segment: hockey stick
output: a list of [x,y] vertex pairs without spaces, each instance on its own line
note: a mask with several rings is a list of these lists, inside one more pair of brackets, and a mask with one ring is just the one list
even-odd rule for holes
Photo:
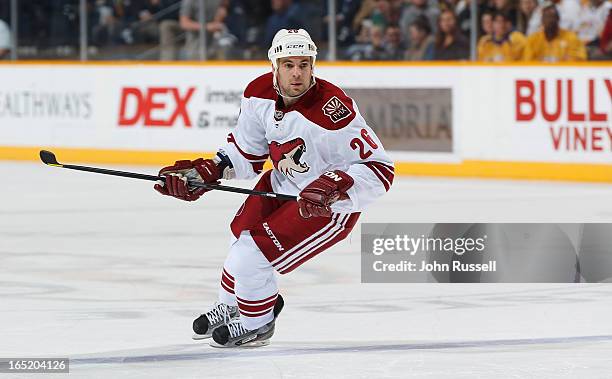
[[[124,177],[146,180],[153,181],[165,181],[165,177],[137,173],[113,170],[76,165],[60,164],[57,160],[54,153],[44,150],[40,150],[40,157],[42,162],[49,166],[96,173]],[[191,181],[188,184],[193,187],[199,187],[216,190],[253,195],[275,198],[282,200],[297,200],[297,196],[288,195],[271,192],[266,192],[234,187],[215,184],[211,184]]]

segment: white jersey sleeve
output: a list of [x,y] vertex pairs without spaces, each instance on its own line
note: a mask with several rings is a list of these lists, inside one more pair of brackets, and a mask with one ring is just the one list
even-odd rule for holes
[[236,179],[250,179],[255,177],[262,172],[263,166],[268,157],[268,146],[265,136],[265,128],[255,112],[253,103],[258,100],[255,98],[249,98],[243,97],[241,101],[240,113],[237,124],[236,129],[228,135],[226,144],[219,149],[224,154],[228,156],[234,168]]
[[332,211],[337,212],[360,212],[379,197],[388,192],[394,180],[394,164],[385,151],[381,142],[374,132],[367,124],[365,120],[359,113],[357,106],[353,103],[353,110],[356,114],[353,120],[345,127],[335,132],[334,137],[329,139],[328,149],[332,161],[341,162],[345,172],[354,179],[354,184],[347,192],[349,199],[340,201],[332,205]]

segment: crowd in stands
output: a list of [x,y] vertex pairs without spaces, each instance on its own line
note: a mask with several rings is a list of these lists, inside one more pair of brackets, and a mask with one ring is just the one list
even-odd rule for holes
[[[612,0],[313,0],[205,0],[204,23],[208,59],[265,59],[267,50],[276,31],[281,28],[306,28],[319,46],[324,60],[327,52],[328,1],[336,1],[338,60],[466,60],[470,58],[471,1],[476,1],[478,35],[477,54],[478,60],[491,62],[526,61],[576,61],[590,59],[612,60]],[[200,0],[87,0],[88,26],[88,41],[92,55],[113,47],[154,45],[155,57],[163,60],[200,59]],[[43,40],[50,46],[78,47],[79,0],[19,1],[19,44],[41,44]],[[8,9],[0,6],[0,58],[7,55],[9,38]]]

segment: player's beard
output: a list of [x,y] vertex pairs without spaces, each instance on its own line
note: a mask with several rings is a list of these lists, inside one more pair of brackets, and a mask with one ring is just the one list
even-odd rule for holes
[[282,95],[290,97],[297,97],[302,95],[310,88],[313,81],[313,77],[312,72],[309,76],[308,80],[304,79],[300,80],[301,85],[297,86],[292,86],[291,83],[294,79],[288,80],[287,84],[283,84],[283,79],[278,72],[276,78],[278,87],[281,91]]
[[307,90],[308,86],[307,84],[303,83],[299,86],[293,86],[290,84],[285,88],[283,90],[284,94],[288,95],[293,97],[301,95]]

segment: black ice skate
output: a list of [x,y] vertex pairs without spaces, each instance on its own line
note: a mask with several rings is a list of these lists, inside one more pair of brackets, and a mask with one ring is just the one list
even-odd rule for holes
[[228,324],[220,326],[213,331],[211,345],[213,347],[229,348],[244,347],[257,347],[269,345],[270,339],[274,333],[276,318],[281,311],[284,305],[284,301],[279,293],[273,311],[274,319],[265,325],[255,330],[248,330],[243,327],[240,318],[236,319]]
[[238,307],[216,302],[210,310],[193,321],[193,329],[194,333],[191,339],[198,340],[205,339],[210,337],[215,329],[230,322],[239,317]]

